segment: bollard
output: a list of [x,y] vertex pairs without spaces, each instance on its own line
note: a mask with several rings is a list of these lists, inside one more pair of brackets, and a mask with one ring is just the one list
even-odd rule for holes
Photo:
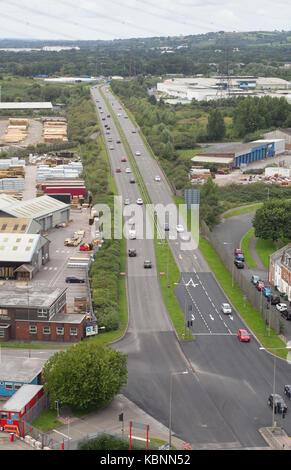
[[10,433],[10,442],[14,442],[14,433]]

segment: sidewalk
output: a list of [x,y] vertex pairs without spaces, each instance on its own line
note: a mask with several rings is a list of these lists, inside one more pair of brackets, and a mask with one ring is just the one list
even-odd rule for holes
[[250,252],[253,259],[257,266],[257,269],[261,271],[265,271],[267,277],[267,270],[265,266],[262,262],[260,258],[257,253],[256,246],[258,239],[257,237],[253,236],[251,240],[250,241]]
[[272,450],[291,450],[291,440],[282,428],[278,427],[273,428],[271,427],[267,427],[265,428],[260,428],[259,431],[262,436],[266,441],[268,443]]

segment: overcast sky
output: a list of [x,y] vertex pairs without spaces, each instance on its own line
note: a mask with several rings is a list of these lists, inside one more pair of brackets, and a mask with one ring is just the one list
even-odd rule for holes
[[279,30],[291,30],[291,0],[150,0],[0,0],[0,38],[90,40],[100,39],[105,40],[121,38],[184,35],[203,33],[222,30],[226,31]]

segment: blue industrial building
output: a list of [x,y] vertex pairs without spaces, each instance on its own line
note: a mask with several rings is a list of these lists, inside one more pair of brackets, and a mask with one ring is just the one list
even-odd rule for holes
[[8,356],[2,352],[0,359],[0,396],[10,397],[25,384],[32,385],[39,385],[41,382],[41,374],[43,366],[46,360],[30,356],[29,350],[26,350],[27,354],[27,357],[17,357]]

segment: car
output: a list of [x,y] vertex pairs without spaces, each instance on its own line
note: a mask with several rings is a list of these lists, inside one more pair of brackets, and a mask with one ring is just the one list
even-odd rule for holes
[[280,303],[280,298],[281,297],[272,295],[270,296],[269,296],[267,300],[273,305],[275,305],[279,303]]
[[129,231],[129,239],[134,240],[132,239],[136,239],[136,231],[132,229],[130,230]]
[[288,408],[285,402],[282,397],[278,394],[270,394],[268,400],[268,405],[273,408],[274,406],[274,412],[277,413],[277,412],[282,413],[286,413]]
[[121,169],[120,168],[116,168],[116,173],[121,173]]
[[125,162],[128,160],[124,157],[122,157],[121,160],[121,162]]
[[265,287],[261,289],[262,293],[265,297],[268,297],[272,295],[272,291],[271,290],[269,287]]
[[132,176],[130,179],[130,183],[133,184],[135,183],[135,180]]
[[117,113],[117,116],[120,117],[121,115],[121,113]]
[[238,329],[237,334],[237,335],[240,340],[240,341],[245,342],[249,342],[250,340],[250,336],[248,332],[244,329]]
[[142,154],[138,151],[136,151],[135,154],[136,156],[140,156]]
[[110,131],[107,130],[106,133],[106,135],[110,135]]
[[111,117],[109,113],[107,116],[107,118],[110,118]]
[[136,201],[136,202],[138,205],[142,205],[143,204],[143,200],[140,198],[139,197]]
[[159,182],[161,181],[161,179],[159,175],[157,175],[154,177],[154,181]]
[[132,133],[136,133],[136,130],[132,130]]
[[97,108],[102,109],[102,107],[100,106]]
[[284,388],[284,393],[290,400],[291,398],[291,385],[285,385]]
[[65,282],[68,283],[85,283],[85,279],[80,277],[74,276],[68,276],[67,278],[66,276]]
[[259,276],[255,275],[252,275],[251,279],[251,283],[255,285],[256,285],[257,282],[261,280],[260,279]]
[[242,250],[240,248],[236,248],[234,251],[234,255],[241,254],[243,254]]
[[122,142],[119,140],[117,140],[116,143],[120,144]]
[[[108,124],[104,124],[104,127],[107,128],[108,126]],[[103,119],[105,119],[104,117]]]
[[222,170],[217,170],[217,172],[215,173],[224,175],[228,174],[226,171]]
[[287,320],[291,320],[291,311],[285,310],[281,312],[281,316]]
[[111,126],[107,125],[107,130],[110,130],[110,127]]
[[111,144],[110,149],[110,150],[114,150],[114,148]]
[[260,280],[258,282],[257,280],[256,287],[260,292],[263,288],[264,288],[266,287],[264,282]]
[[124,205],[129,205],[130,203],[130,199],[128,198],[127,197],[124,201]]
[[150,260],[145,260],[144,263],[144,268],[151,268],[152,266],[152,264]]
[[129,116],[125,115],[124,118],[127,119],[128,117]]
[[183,225],[179,224],[176,226],[177,233],[178,231],[179,233],[184,232],[184,229]]
[[164,229],[165,231],[169,231],[169,223],[165,223],[164,225]]
[[225,303],[224,302],[221,306],[221,309],[222,313],[226,314],[230,314],[232,313],[232,309],[230,305],[231,304]]
[[239,260],[235,259],[237,260],[234,260],[234,262],[235,266],[239,269],[244,269],[244,265],[243,261]]
[[245,260],[244,255],[239,253],[240,254],[236,254],[235,256],[235,260],[244,262]]
[[134,225],[135,223],[134,219],[132,218],[131,217],[128,221],[129,226],[130,225]]
[[112,137],[111,137],[107,139],[109,141],[107,142],[112,142]]
[[278,303],[276,306],[276,308],[279,312],[283,312],[283,311],[287,310],[287,304],[282,303]]
[[136,249],[129,249],[128,252],[128,256],[131,257],[136,257]]
[[105,121],[105,117],[103,117],[102,120]]
[[125,171],[127,173],[131,173],[131,169],[130,168],[126,168]]

